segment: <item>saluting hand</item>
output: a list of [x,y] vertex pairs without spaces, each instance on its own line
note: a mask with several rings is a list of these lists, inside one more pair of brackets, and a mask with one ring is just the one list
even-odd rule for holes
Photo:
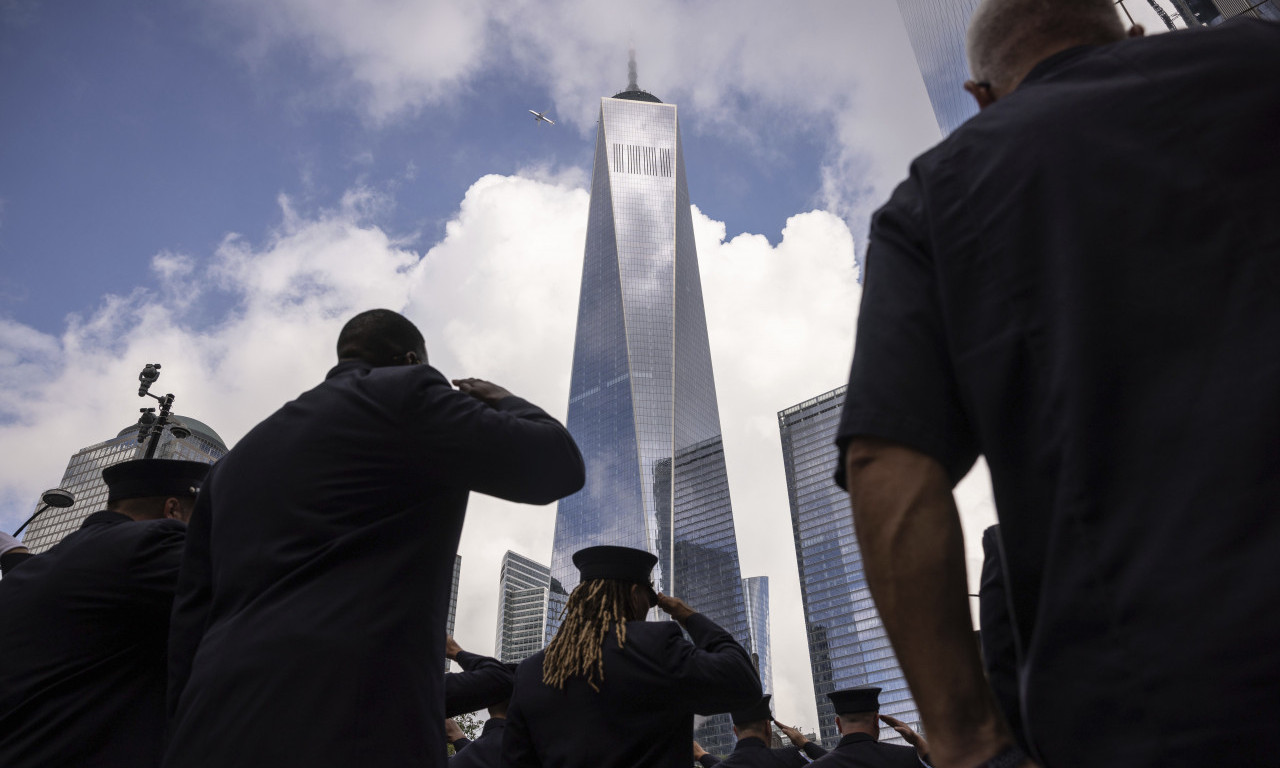
[[482,379],[475,378],[454,379],[452,382],[461,392],[491,405],[507,397],[511,397],[512,393],[502,387]]
[[702,748],[698,742],[695,739],[693,742],[693,756],[694,760],[698,760],[704,755],[708,754],[706,750]]
[[456,659],[457,655],[463,650],[451,635],[447,635],[446,642],[446,657],[451,660]]
[[796,747],[801,748],[810,741],[796,728],[785,725],[775,719],[773,722],[792,743]]
[[450,744],[460,739],[465,737],[465,733],[461,729],[459,725],[452,719],[445,719],[444,723],[445,725],[446,739]]
[[894,717],[886,715],[880,715],[879,718],[895,730],[910,745],[916,748],[917,752],[922,756],[927,756],[929,753],[928,745],[924,738],[911,729],[906,723]]
[[658,596],[658,607],[669,614],[676,621],[682,624],[696,612],[680,599],[659,593]]

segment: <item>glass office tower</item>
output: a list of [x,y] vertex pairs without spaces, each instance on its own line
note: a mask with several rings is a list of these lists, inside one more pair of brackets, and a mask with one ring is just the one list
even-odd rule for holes
[[965,48],[965,41],[969,20],[979,0],[898,0],[898,5],[940,129],[944,137],[977,112],[977,104],[963,88],[963,83],[970,79]]
[[[654,572],[655,589],[684,599],[746,644],[748,640],[739,567],[676,105],[666,104],[635,86],[634,78],[626,91],[601,100],[567,420],[567,426],[583,452],[587,474],[585,488],[559,503],[554,536],[548,638],[557,630],[564,597],[579,582],[571,554],[589,545],[612,544],[647,550],[659,557]],[[707,749],[725,754],[733,744],[727,716],[716,716],[699,727],[698,738]]]
[[764,693],[769,694],[774,693],[771,668],[770,633],[769,628],[769,581],[767,575],[743,579],[743,587],[749,635],[748,650],[759,675]]
[[[839,739],[833,720],[835,714],[826,694],[834,690],[863,685],[880,686],[881,711],[916,727],[920,718],[866,583],[847,494],[833,482],[837,458],[834,441],[846,392],[843,386],[781,411],[778,415],[815,693],[822,745],[832,748]],[[903,742],[893,730],[882,726],[881,740]]]
[[504,662],[516,663],[526,658],[542,648],[546,630],[550,571],[548,567],[509,550],[504,556],[500,570],[500,586],[494,656]]
[[[74,493],[75,502],[71,507],[46,509],[29,527],[22,539],[32,553],[44,552],[81,525],[89,515],[106,507],[108,489],[102,478],[102,470],[114,464],[143,457],[144,447],[137,442],[138,426],[134,423],[121,430],[115,438],[83,448],[71,457],[59,486]],[[190,417],[175,414],[175,418],[190,431],[190,435],[180,439],[174,437],[169,429],[163,432],[154,458],[198,461],[212,464],[228,451],[222,439],[208,426]]]

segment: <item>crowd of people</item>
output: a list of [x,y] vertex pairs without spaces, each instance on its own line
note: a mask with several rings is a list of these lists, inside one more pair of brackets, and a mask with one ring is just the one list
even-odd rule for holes
[[[653,554],[604,544],[574,554],[581,577],[549,646],[516,666],[464,651],[444,631],[454,557],[470,492],[544,505],[581,489],[587,469],[570,433],[543,410],[487,380],[447,378],[429,364],[424,338],[409,320],[390,310],[363,311],[343,327],[328,377],[257,425],[216,466],[151,458],[104,469],[108,505],[46,553],[33,555],[11,536],[0,540],[0,766],[207,767],[247,766],[620,766],[916,766],[1272,766],[1280,764],[1280,585],[1271,568],[1280,550],[1280,245],[1280,24],[1249,19],[1147,39],[1121,26],[1111,0],[982,0],[969,26],[968,53],[979,114],[921,157],[872,221],[854,360],[838,441],[838,482],[849,491],[866,576],[929,737],[879,712],[877,688],[832,691],[839,741],[829,752],[776,720],[748,654],[730,634],[679,598],[652,589]],[[981,646],[972,633],[961,530],[951,489],[982,454],[990,466],[1000,524],[985,537]],[[693,739],[694,718],[730,712],[738,742],[728,756],[709,755]],[[473,743],[448,718],[484,708],[491,716]],[[879,742],[880,722],[896,729],[910,747]],[[792,746],[772,748],[775,725]],[[645,621],[656,607],[672,621]],[[442,673],[446,656],[463,671]]]

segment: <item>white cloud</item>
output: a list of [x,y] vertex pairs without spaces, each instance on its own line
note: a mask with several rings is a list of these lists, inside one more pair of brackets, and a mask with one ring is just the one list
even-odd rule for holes
[[377,123],[448,101],[476,84],[478,75],[517,68],[551,93],[557,118],[587,134],[593,132],[600,98],[625,86],[627,46],[633,43],[638,51],[640,85],[681,108],[686,131],[714,131],[771,156],[799,133],[828,141],[823,185],[814,191],[815,201],[848,218],[861,233],[868,210],[905,174],[910,158],[938,139],[938,131],[896,2],[889,0],[816,0],[799,5],[759,0],[636,0],[624,3],[589,0],[474,0],[423,3],[412,0],[269,0],[219,0],[225,16],[249,30],[254,60],[282,51],[304,50],[332,90],[326,103],[352,106]]
[[[588,201],[577,174],[543,174],[552,181],[516,176],[485,176],[471,185],[440,241],[423,254],[408,249],[376,224],[392,201],[364,189],[352,190],[333,209],[303,212],[282,196],[280,225],[259,244],[231,234],[207,259],[161,252],[153,261],[159,289],[139,288],[127,296],[106,296],[97,312],[71,319],[61,337],[46,336],[18,323],[0,320],[0,450],[8,459],[0,467],[1,522],[9,531],[28,513],[40,490],[57,484],[68,456],[80,448],[113,435],[136,418],[135,376],[147,361],[164,364],[157,391],[177,393],[176,411],[207,422],[231,443],[279,405],[319,382],[333,362],[335,336],[347,316],[376,305],[404,311],[424,330],[432,363],[450,376],[478,376],[500,382],[562,418],[566,410]],[[791,217],[776,247],[760,235],[741,235],[725,242],[725,226],[695,211],[694,220],[744,575],[771,576],[775,675],[780,718],[816,726],[775,412],[840,384],[846,377],[860,291],[852,265],[853,237],[840,218],[819,210]],[[500,558],[508,548],[547,562],[552,542],[554,507],[532,508],[475,496],[461,542],[463,561],[457,636],[464,645],[483,652],[492,649]],[[212,327],[196,327],[201,287],[234,304]]]

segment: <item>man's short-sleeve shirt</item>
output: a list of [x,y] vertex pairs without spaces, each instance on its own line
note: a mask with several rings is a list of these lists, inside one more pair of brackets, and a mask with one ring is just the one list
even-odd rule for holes
[[[1280,228],[1275,194],[1280,167],[1280,24],[1240,20],[1215,28],[1064,51],[1040,63],[1016,91],[988,108],[914,163],[909,177],[873,218],[856,350],[839,438],[841,449],[856,435],[890,439],[932,456],[958,481],[982,453],[992,469],[1021,654],[1027,725],[1043,754],[1074,764],[1103,765],[1083,744],[1109,744],[1117,761],[1150,751],[1213,762],[1211,747],[1229,740],[1250,755],[1274,759],[1278,736],[1255,731],[1258,713],[1280,714],[1280,613],[1280,584],[1273,567],[1280,545]],[[1160,733],[1157,747],[1140,733]]]

